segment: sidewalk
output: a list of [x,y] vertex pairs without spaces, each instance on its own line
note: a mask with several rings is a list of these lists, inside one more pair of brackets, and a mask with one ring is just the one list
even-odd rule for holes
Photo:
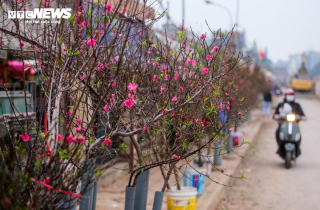
[[[119,169],[119,170],[110,175],[107,170],[102,177],[98,181],[97,210],[124,210],[125,188],[129,179],[129,174],[120,170],[119,168],[124,168],[128,167],[126,163],[115,164],[114,168]],[[204,194],[197,197],[197,210],[215,210],[226,191],[226,187],[215,183],[207,179],[206,182],[206,189]],[[245,141],[253,142],[256,136],[259,131],[263,121],[261,118],[261,114],[260,110],[253,110],[251,119],[242,125],[239,130],[245,133],[244,137]],[[239,169],[242,158],[234,154],[224,154],[223,159],[222,166],[217,168],[225,169],[225,173],[231,175],[238,177],[241,176],[242,169],[240,167]],[[163,180],[159,168],[151,169],[150,176],[149,189],[147,207],[148,210],[152,210],[154,195],[155,191],[161,191]],[[216,170],[211,173],[210,178],[220,183],[228,185],[232,181],[229,177]],[[255,145],[246,144],[236,150],[237,154],[244,156],[249,148]],[[166,196],[164,196],[164,200],[162,208],[163,210],[167,210]],[[171,186],[175,183],[173,175],[169,182]],[[115,170],[109,168],[109,172]],[[182,180],[181,184],[183,184]]]

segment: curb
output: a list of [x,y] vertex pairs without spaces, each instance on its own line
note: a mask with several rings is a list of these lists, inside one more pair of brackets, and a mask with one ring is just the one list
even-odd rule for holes
[[[209,180],[207,181],[206,187],[206,191],[203,195],[198,197],[197,202],[197,209],[206,210],[213,210],[217,209],[220,205],[222,198],[224,198],[226,194],[226,187],[215,183]],[[239,173],[242,161],[243,158],[239,158],[234,154],[230,154],[226,159],[224,156],[224,161],[223,165],[218,168],[227,168],[226,174],[234,175],[235,176],[239,176]],[[247,130],[245,133],[245,140],[254,143],[255,140],[263,124],[263,120],[257,119],[253,120],[249,120],[247,125],[242,130]],[[213,172],[210,178],[223,184],[230,185],[232,184],[233,179],[220,173],[219,171],[215,171],[216,173]],[[244,145],[238,149],[236,153],[241,153],[242,156],[245,156],[251,147],[251,145]],[[258,114],[260,113],[255,113]]]

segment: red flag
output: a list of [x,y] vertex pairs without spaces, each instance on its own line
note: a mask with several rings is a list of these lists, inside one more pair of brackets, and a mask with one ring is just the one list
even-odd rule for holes
[[259,57],[261,60],[264,59],[265,56],[263,51],[260,50],[259,55]]

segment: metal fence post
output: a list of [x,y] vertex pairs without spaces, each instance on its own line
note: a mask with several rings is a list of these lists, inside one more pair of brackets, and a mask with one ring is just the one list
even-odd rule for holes
[[94,182],[93,196],[92,201],[92,210],[95,210],[96,209],[96,205],[97,191],[97,182]]
[[134,210],[135,195],[136,189],[135,187],[128,187],[127,185],[126,189],[125,200],[125,210]]
[[[94,172],[93,167],[94,166],[90,166],[85,174],[84,173],[83,179],[81,183],[81,192],[84,192],[82,197],[80,201],[80,206],[79,210],[92,210],[93,203],[94,185],[93,181],[94,177],[94,174],[91,174]],[[90,183],[87,187],[86,189],[86,186],[88,182]]]
[[146,210],[147,201],[148,191],[149,177],[150,171],[148,170],[146,171],[141,172],[139,176],[135,188],[136,186],[136,194],[134,204],[134,210]]
[[216,141],[215,143],[214,154],[214,165],[218,166],[222,165],[222,156],[223,155],[219,154],[221,149],[222,143],[221,145],[220,141]]
[[163,192],[159,191],[156,191],[155,194],[153,206],[153,209],[151,210],[160,210],[162,209],[163,197]]

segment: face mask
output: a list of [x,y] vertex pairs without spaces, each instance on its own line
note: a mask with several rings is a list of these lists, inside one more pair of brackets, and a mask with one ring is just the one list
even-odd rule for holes
[[292,95],[287,95],[286,98],[287,101],[290,102],[294,101],[295,97]]

